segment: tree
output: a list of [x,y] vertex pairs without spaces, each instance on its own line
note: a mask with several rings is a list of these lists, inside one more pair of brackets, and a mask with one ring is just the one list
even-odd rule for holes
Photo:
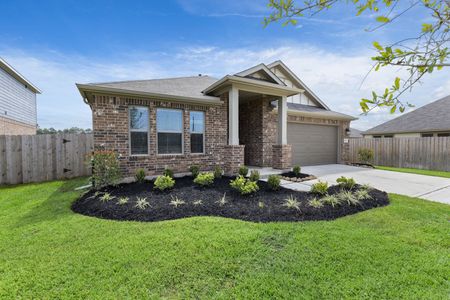
[[329,9],[341,2],[354,6],[356,15],[368,12],[376,14],[375,20],[379,23],[376,27],[367,31],[374,31],[395,21],[412,8],[419,8],[429,11],[432,21],[428,23],[423,23],[419,34],[414,37],[408,37],[387,46],[374,41],[373,46],[377,53],[372,59],[374,63],[371,71],[377,71],[386,66],[397,66],[407,70],[408,76],[404,78],[396,77],[392,86],[379,93],[373,91],[371,99],[361,99],[360,105],[363,112],[367,113],[376,107],[389,107],[391,113],[398,111],[403,112],[407,106],[414,106],[402,100],[402,96],[406,91],[410,91],[425,75],[430,74],[436,70],[441,70],[450,66],[450,52],[449,48],[450,38],[450,0],[414,0],[408,1],[402,0],[400,6],[400,0],[302,0],[298,6],[296,0],[269,0],[268,6],[271,10],[271,14],[263,20],[266,26],[273,22],[282,21],[283,26],[291,24],[296,25],[299,19],[317,14]]
[[92,133],[92,130],[90,128],[84,129],[76,127],[73,127],[60,130],[57,130],[51,127],[52,128],[38,128],[37,130],[37,134],[50,134],[67,133],[71,133],[80,134],[84,133],[87,134]]

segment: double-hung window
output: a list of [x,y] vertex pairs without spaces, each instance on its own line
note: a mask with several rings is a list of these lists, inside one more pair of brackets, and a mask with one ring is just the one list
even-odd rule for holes
[[204,112],[192,111],[190,113],[190,135],[191,153],[204,153],[204,141],[205,121],[205,117]]
[[157,122],[158,154],[183,154],[183,110],[172,109],[158,108],[157,111]]
[[130,155],[144,155],[148,154],[148,141],[149,119],[148,107],[129,107],[129,117],[130,139]]

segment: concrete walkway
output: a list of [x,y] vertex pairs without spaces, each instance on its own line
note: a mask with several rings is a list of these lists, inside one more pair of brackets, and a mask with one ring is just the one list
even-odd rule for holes
[[357,183],[362,184],[368,184],[375,188],[391,193],[395,193],[429,200],[443,203],[450,204],[450,179],[446,178],[422,175],[389,171],[356,167],[336,164],[330,165],[308,166],[302,167],[302,173],[315,175],[318,179],[299,183],[294,183],[287,181],[281,181],[284,187],[302,191],[309,191],[311,186],[319,180],[328,182],[330,184],[336,184],[336,179],[341,176],[350,177],[354,178]]

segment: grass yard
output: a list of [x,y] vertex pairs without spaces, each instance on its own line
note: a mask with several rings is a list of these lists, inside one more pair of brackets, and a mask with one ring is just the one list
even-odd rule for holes
[[410,173],[424,175],[442,177],[446,178],[450,178],[450,172],[442,171],[428,170],[409,168],[400,168],[381,166],[376,166],[375,168],[377,169],[391,171],[407,173]]
[[450,206],[391,194],[391,205],[331,221],[292,223],[254,223],[216,217],[200,217],[152,223],[124,222],[97,219],[75,214],[68,208],[78,195],[72,188],[85,183],[85,179],[0,188],[0,298],[83,298],[114,299],[133,298],[291,298],[394,298],[417,299],[449,299],[450,241],[449,232]]

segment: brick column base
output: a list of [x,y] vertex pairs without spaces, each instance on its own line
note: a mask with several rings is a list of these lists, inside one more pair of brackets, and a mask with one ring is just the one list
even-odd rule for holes
[[233,175],[237,174],[240,166],[244,165],[244,151],[245,145],[225,145],[225,155],[224,170],[226,175]]
[[285,145],[273,145],[272,148],[273,152],[272,161],[272,167],[276,169],[286,169],[291,168],[292,162],[292,146],[287,144]]

